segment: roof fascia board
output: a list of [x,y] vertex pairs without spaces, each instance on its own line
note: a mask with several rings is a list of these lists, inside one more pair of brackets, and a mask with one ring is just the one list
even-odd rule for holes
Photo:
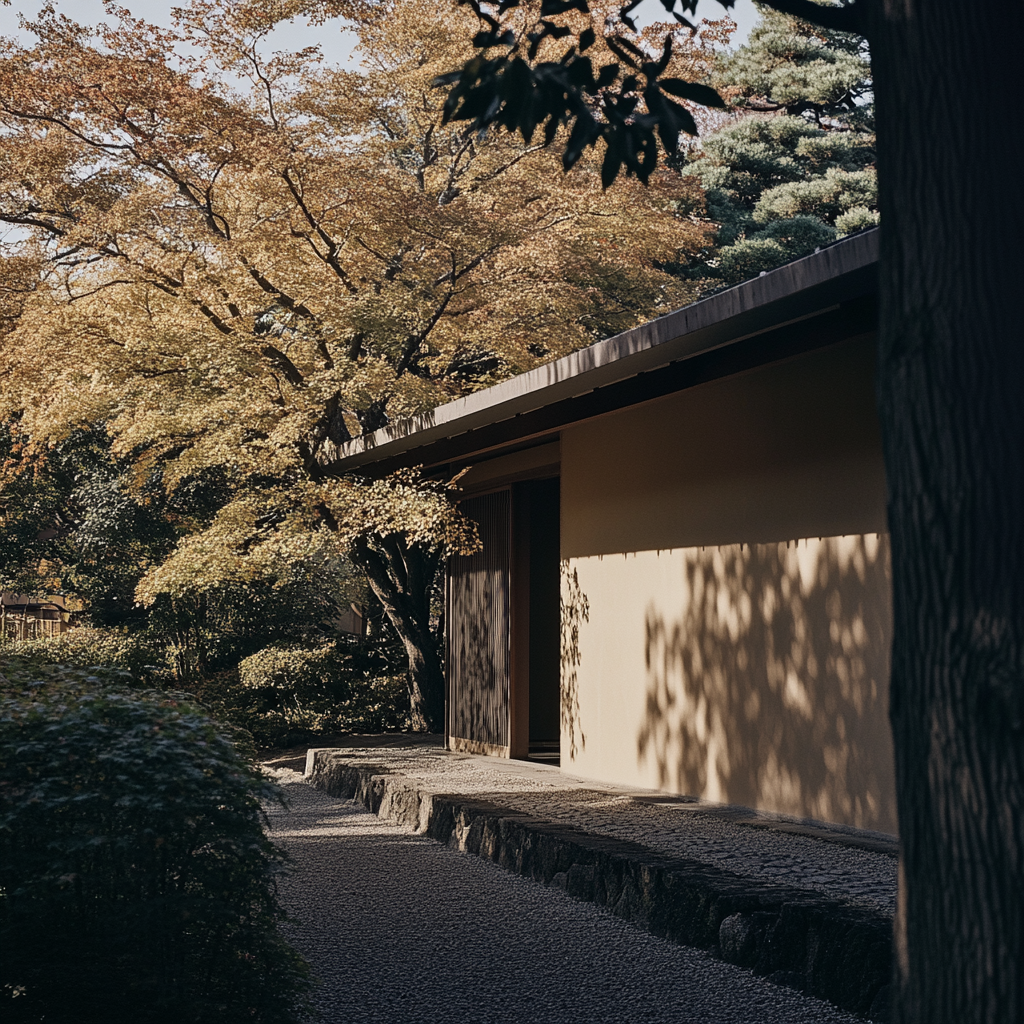
[[565,426],[599,417],[641,403],[656,400],[703,383],[740,373],[818,348],[873,333],[877,325],[877,295],[865,294],[858,298],[708,350],[688,359],[676,360],[647,373],[630,376],[603,387],[501,421],[485,423],[470,431],[455,433],[368,463],[362,471],[377,476],[417,464],[433,471],[443,468],[449,474],[465,465],[553,441]]
[[843,240],[820,251],[611,338],[575,352],[499,384],[389,426],[346,444],[335,467],[342,470],[351,469],[558,402],[679,360],[692,357],[812,313],[873,285],[873,271],[878,259],[878,229],[874,229]]

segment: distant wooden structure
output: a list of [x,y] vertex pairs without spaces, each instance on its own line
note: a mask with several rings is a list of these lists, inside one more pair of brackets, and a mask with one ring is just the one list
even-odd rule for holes
[[81,609],[80,604],[61,595],[24,594],[4,591],[0,595],[0,638],[9,641],[20,641],[62,634],[76,625],[76,618]]

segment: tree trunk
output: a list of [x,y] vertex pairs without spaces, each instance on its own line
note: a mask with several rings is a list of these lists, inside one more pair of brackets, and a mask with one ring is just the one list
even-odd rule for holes
[[408,679],[412,728],[419,732],[443,732],[445,689],[444,674],[435,636],[430,627],[430,596],[441,553],[416,545],[409,545],[397,534],[372,542],[362,537],[352,544],[352,559],[363,570],[372,589],[405,646],[408,660]]
[[1014,0],[860,0],[865,3],[877,101],[882,245],[879,401],[887,470],[893,563],[894,635],[891,694],[901,846],[895,1017],[901,1022],[1004,1022],[1024,1020],[1024,414],[1024,339],[1020,296],[1024,278],[1024,137],[1019,94],[1024,5]]

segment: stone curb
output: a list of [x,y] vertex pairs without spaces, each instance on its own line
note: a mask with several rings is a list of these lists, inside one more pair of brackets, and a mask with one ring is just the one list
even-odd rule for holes
[[662,855],[634,842],[588,833],[560,822],[547,821],[485,801],[431,792],[422,785],[380,766],[347,763],[344,753],[310,749],[304,780],[331,796],[357,801],[382,818],[411,828],[457,850],[481,856],[517,874],[564,889],[570,896],[595,903],[657,936],[703,949],[729,962],[873,1020],[886,1020],[892,968],[892,919],[886,915],[806,891],[757,880],[694,861]]

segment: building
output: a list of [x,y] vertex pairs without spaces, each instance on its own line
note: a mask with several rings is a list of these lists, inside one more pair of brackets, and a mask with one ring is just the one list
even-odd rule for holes
[[5,591],[0,594],[0,640],[18,641],[58,635],[73,627],[77,613],[82,610],[80,602],[59,595],[45,594],[21,594]]
[[416,463],[446,474],[470,466],[462,481],[465,511],[480,525],[484,551],[450,561],[447,583],[447,742],[451,748],[508,757],[560,757],[562,766],[581,776],[895,833],[896,829],[892,749],[887,716],[891,607],[885,476],[874,399],[878,240],[874,229],[557,361],[349,444],[342,466],[375,475]]

